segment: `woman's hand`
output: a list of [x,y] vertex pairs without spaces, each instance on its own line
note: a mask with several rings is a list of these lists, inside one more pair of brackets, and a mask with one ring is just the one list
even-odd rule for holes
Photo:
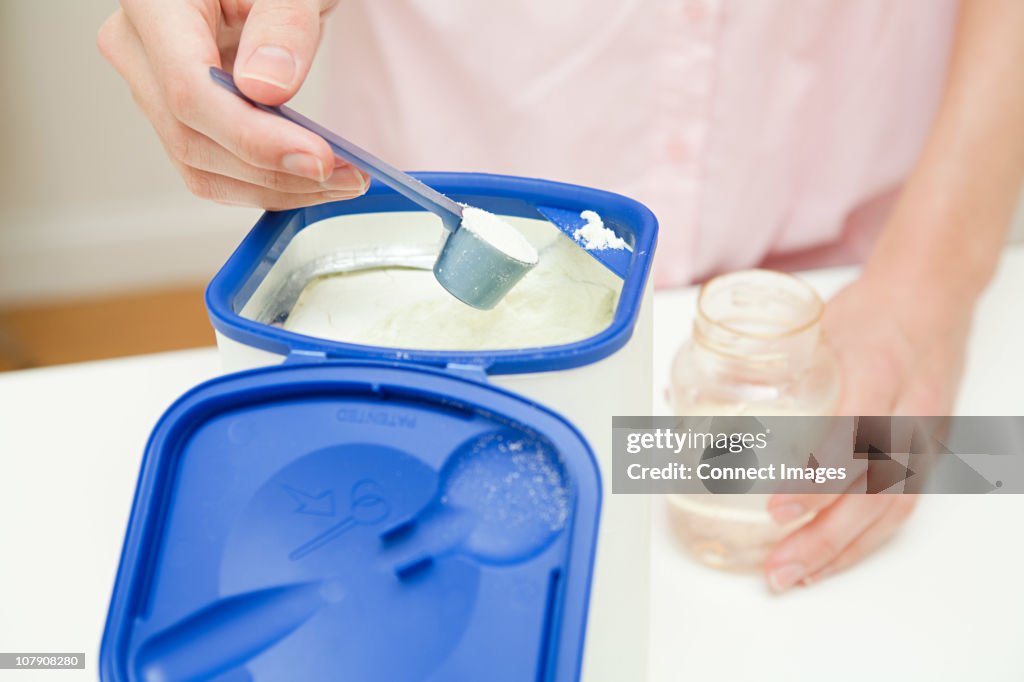
[[[973,306],[994,272],[1024,179],[1024,79],[1017,77],[1024,53],[1024,2],[999,1],[963,3],[944,96],[922,153],[860,279],[833,299],[826,308],[825,331],[841,362],[844,386],[839,415],[950,415],[962,369]],[[914,507],[912,495],[774,495],[768,507],[778,522],[792,518],[803,509],[820,511],[813,521],[784,539],[769,557],[765,567],[770,584],[777,590],[812,581],[849,566],[889,538]]]
[[946,292],[943,285],[901,278],[897,272],[890,277],[866,274],[838,294],[826,304],[824,327],[827,342],[838,356],[843,384],[837,414],[852,416],[877,415],[951,415],[962,372],[974,300]]
[[[837,414],[851,416],[882,415],[950,415],[962,370],[972,304],[941,295],[941,286],[933,290],[905,281],[866,275],[828,302],[824,323],[828,341],[837,354],[843,378],[843,390]],[[765,570],[771,588],[780,592],[797,584],[810,584],[855,563],[891,537],[917,504],[915,494],[864,494],[865,478],[861,475],[846,494],[777,494],[769,501],[769,509],[777,523],[784,524],[812,510],[818,513],[812,521],[781,541],[766,561]]]
[[127,81],[138,106],[149,119],[189,189],[198,196],[224,203],[250,205],[279,210],[357,196],[365,191],[369,180],[362,172],[335,157],[325,141],[298,126],[257,109],[214,84],[209,75],[209,67],[228,65],[240,90],[253,100],[270,105],[280,105],[294,96],[305,79],[319,43],[322,19],[338,0],[123,0],[122,7],[105,22],[98,35],[99,50]]

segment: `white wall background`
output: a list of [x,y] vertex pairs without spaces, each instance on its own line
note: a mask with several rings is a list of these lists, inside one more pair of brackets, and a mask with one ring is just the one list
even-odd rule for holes
[[1017,208],[1016,215],[1011,226],[1010,233],[1010,241],[1019,243],[1024,241],[1024,192],[1022,196]]
[[[0,87],[5,98],[0,113],[0,305],[207,280],[258,216],[258,211],[223,207],[193,198],[184,189],[147,122],[135,109],[126,86],[98,54],[94,36],[103,19],[117,7],[113,0],[0,0]],[[316,70],[295,105],[316,119],[320,115],[324,77]],[[1018,215],[1016,234],[1024,238],[1024,209]]]

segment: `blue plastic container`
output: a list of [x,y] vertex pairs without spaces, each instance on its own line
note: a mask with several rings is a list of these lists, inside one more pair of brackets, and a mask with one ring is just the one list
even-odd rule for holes
[[646,280],[657,225],[643,206],[616,195],[542,181],[439,173],[422,179],[459,200],[508,215],[536,216],[536,206],[595,208],[634,246],[633,273],[625,279],[618,310],[610,329],[581,343],[547,349],[470,353],[408,352],[315,340],[242,317],[239,312],[290,240],[309,224],[338,213],[409,210],[406,200],[379,186],[362,199],[264,216],[210,285],[206,298],[217,333],[243,345],[287,357],[283,364],[242,371],[202,384],[179,399],[159,421],[147,446],[107,622],[99,665],[104,682],[407,680],[570,681],[580,677],[601,504],[601,473],[592,448],[573,425],[550,409],[489,382],[488,374],[542,373],[587,365],[613,354],[630,338]]

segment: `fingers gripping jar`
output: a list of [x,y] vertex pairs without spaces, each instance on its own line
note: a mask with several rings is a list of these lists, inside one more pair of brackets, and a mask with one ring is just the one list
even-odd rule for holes
[[[802,280],[784,273],[765,270],[746,270],[720,276],[705,283],[699,296],[692,336],[679,350],[673,362],[669,396],[675,413],[681,416],[740,416],[827,415],[835,412],[840,386],[839,366],[831,350],[823,341],[821,326],[824,304],[815,291]],[[672,524],[687,548],[702,562],[728,570],[760,567],[775,542],[811,519],[808,515],[783,526],[776,525],[767,511],[768,493],[739,494],[680,494],[670,496]]]

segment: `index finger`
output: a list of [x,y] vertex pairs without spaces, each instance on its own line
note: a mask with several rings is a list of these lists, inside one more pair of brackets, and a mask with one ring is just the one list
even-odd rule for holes
[[336,165],[335,157],[326,142],[314,134],[289,122],[257,109],[216,85],[209,76],[210,66],[222,66],[216,40],[216,29],[220,11],[218,3],[151,2],[147,0],[125,0],[125,12],[141,39],[167,105],[175,117],[189,127],[207,136],[243,160],[257,167],[290,172],[324,182]]

